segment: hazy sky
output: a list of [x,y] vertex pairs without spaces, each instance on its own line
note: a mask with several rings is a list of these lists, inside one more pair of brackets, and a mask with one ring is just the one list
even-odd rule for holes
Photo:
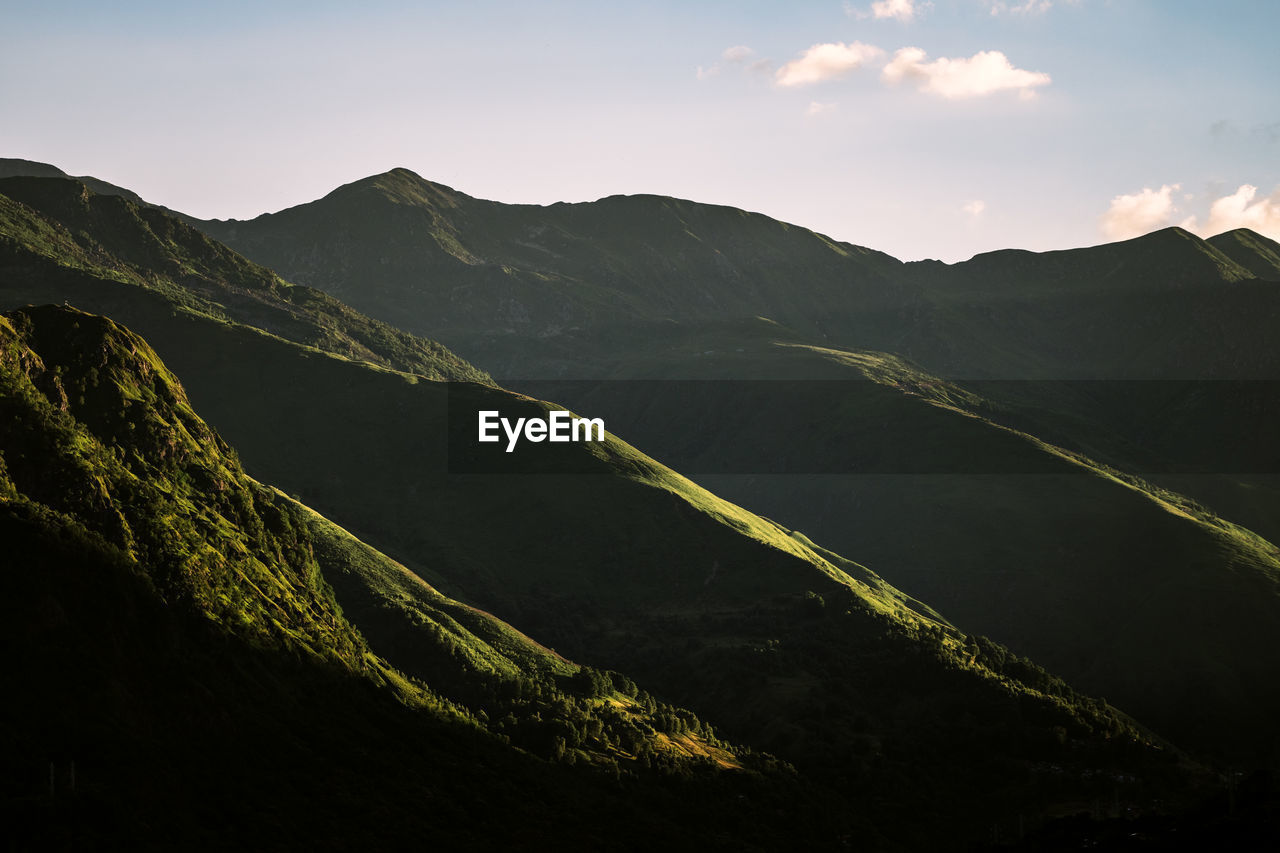
[[340,184],[401,165],[471,195],[510,202],[584,201],[619,193],[658,193],[747,208],[902,257],[956,260],[1001,246],[1047,249],[1086,245],[1182,223],[1205,235],[1245,224],[1280,240],[1280,2],[1143,0],[855,0],[851,2],[362,2],[0,2],[0,155],[38,160],[129,187],[149,200],[204,217],[245,218],[318,198]]

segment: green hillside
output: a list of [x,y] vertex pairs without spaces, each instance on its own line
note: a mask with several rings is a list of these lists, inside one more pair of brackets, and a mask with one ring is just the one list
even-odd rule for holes
[[[1170,417],[1173,404],[1206,396],[1200,388],[1160,382],[1138,394],[1125,383],[947,383],[889,354],[810,347],[775,339],[773,345],[700,355],[698,379],[524,382],[515,387],[601,416],[633,441],[716,493],[805,533],[840,553],[854,554],[899,588],[941,610],[958,626],[994,637],[1093,693],[1104,696],[1179,744],[1247,764],[1272,762],[1280,751],[1269,721],[1280,711],[1280,693],[1267,674],[1280,665],[1273,633],[1280,619],[1280,550],[1256,532],[1232,523],[1192,500],[1089,455],[1101,449],[1113,460],[1166,464],[1220,440],[1241,450],[1235,465],[1259,458],[1273,409],[1226,407],[1237,419]],[[1098,408],[1116,415],[1124,410],[1108,393],[1127,394],[1132,416],[1150,408],[1151,420],[1182,426],[1163,443],[1135,425],[1127,431],[1147,441],[1123,443],[1098,422],[1056,422],[1033,406],[1013,407],[981,395],[993,386],[1008,398],[1057,386],[1064,411],[1091,411],[1069,397],[1106,394]],[[1217,500],[1227,504],[1229,483],[1259,510],[1271,505],[1255,477],[1169,475],[1180,487],[1201,490],[1219,481]],[[675,357],[641,362],[646,376],[689,372]],[[1234,441],[1211,432],[1214,423],[1236,427]],[[747,364],[764,380],[734,381]],[[1199,401],[1202,412],[1225,402],[1220,396]],[[1217,463],[1231,466],[1230,456],[1218,451]],[[1152,404],[1161,389],[1165,406]]]
[[[986,664],[964,636],[866,570],[815,549],[803,538],[727,504],[619,442],[573,460],[574,475],[539,469],[505,474],[450,474],[446,468],[446,412],[464,403],[459,391],[334,360],[307,360],[276,351],[240,365],[222,362],[214,372],[183,370],[192,388],[257,381],[265,392],[251,401],[222,394],[204,404],[257,470],[390,553],[443,592],[487,609],[560,652],[593,666],[622,671],[716,724],[717,731],[790,760],[806,771],[835,776],[891,813],[902,807],[899,795],[928,776],[942,787],[973,785],[984,791],[965,807],[984,810],[1003,799],[1047,796],[1037,785],[1017,792],[1002,788],[1002,773],[986,762],[993,755],[1056,753],[1040,726],[1060,725],[1077,737],[1111,728],[1087,721],[1098,711],[1025,662],[1008,663],[1009,687],[999,686],[1007,652],[993,648]],[[471,409],[493,406],[519,414],[546,406],[473,385]],[[884,789],[885,762],[904,788]],[[332,386],[348,389],[339,397],[317,393]],[[1042,735],[1014,735],[1028,725]],[[927,823],[943,825],[945,811]]]
[[[445,598],[333,524],[243,474],[235,454],[192,410],[182,387],[145,342],[106,319],[61,307],[14,311],[0,320],[0,525],[6,552],[5,640],[17,650],[12,679],[24,701],[5,705],[4,812],[11,842],[45,846],[247,846],[285,849],[404,843],[425,833],[451,844],[598,843],[621,821],[641,839],[769,847],[803,815],[802,835],[821,845],[857,823],[820,815],[830,797],[716,738],[691,712],[656,701],[624,676],[582,669],[487,615]],[[396,669],[349,623],[371,600],[398,613],[373,625],[403,624],[401,645],[378,635],[411,675]],[[763,790],[789,817],[745,814],[741,802]],[[483,815],[503,813],[499,826]]]

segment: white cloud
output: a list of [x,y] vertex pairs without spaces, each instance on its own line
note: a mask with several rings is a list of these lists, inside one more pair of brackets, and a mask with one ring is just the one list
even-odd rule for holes
[[847,0],[843,5],[845,13],[849,16],[862,20],[873,18],[878,20],[895,19],[903,23],[908,23],[933,8],[933,3],[928,0],[924,2],[917,0],[875,0],[868,10],[855,6]]
[[883,55],[884,51],[875,46],[854,42],[849,44],[839,43],[814,44],[797,59],[787,63],[778,70],[775,79],[777,85],[786,87],[812,84],[842,76]]
[[738,45],[726,49],[722,54],[722,59],[729,62],[737,64],[741,64],[754,55],[754,51],[749,47]]
[[709,67],[697,66],[695,73],[698,80],[704,80],[715,76],[719,74],[721,70],[719,64],[714,64]]
[[836,108],[837,104],[834,102],[824,102],[812,101],[806,110],[806,116],[816,116],[830,112]]
[[996,16],[1006,13],[1019,14],[1042,14],[1048,11],[1053,5],[1053,0],[1023,0],[1023,2],[1006,2],[1006,0],[988,0],[987,4],[990,10],[991,15]]
[[1198,230],[1205,236],[1211,236],[1239,228],[1247,228],[1274,239],[1280,240],[1280,188],[1270,196],[1254,201],[1257,191],[1257,187],[1246,184],[1239,187],[1235,193],[1215,200],[1210,207],[1209,218],[1203,229],[1197,229],[1194,218],[1189,221],[1190,229]]
[[877,0],[870,5],[871,16],[876,19],[896,19],[905,23],[911,21],[917,13],[914,0]]
[[960,99],[987,95],[1006,90],[1016,90],[1023,99],[1035,98],[1035,88],[1052,82],[1048,74],[1015,68],[1001,51],[982,51],[969,58],[940,58],[926,63],[926,52],[917,47],[906,47],[898,50],[882,72],[885,82],[896,83],[906,79],[915,80],[921,91],[949,99]]
[[1101,227],[1104,234],[1111,239],[1119,240],[1132,238],[1169,225],[1177,209],[1173,200],[1173,192],[1180,189],[1180,184],[1164,185],[1158,190],[1144,188],[1137,193],[1114,196],[1107,212],[1101,218]]
[[981,215],[985,210],[985,202],[979,199],[975,199],[965,204],[962,208],[963,212],[975,218]]
[[[1201,226],[1197,216],[1187,216],[1178,221],[1179,226],[1206,238],[1240,228],[1246,228],[1280,241],[1280,187],[1269,197],[1257,199],[1258,187],[1245,184],[1229,195],[1221,196],[1211,203],[1207,221]],[[1179,184],[1164,185],[1158,190],[1143,188],[1140,192],[1115,196],[1100,223],[1104,234],[1113,239],[1125,239],[1141,235],[1172,224],[1180,212],[1173,194],[1181,188]],[[1180,194],[1184,203],[1193,201],[1193,194]]]

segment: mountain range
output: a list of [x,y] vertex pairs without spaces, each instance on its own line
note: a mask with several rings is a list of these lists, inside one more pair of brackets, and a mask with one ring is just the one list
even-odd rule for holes
[[916,597],[1128,709],[1180,743],[1224,747],[1236,759],[1280,749],[1268,720],[1280,709],[1280,692],[1268,676],[1280,663],[1255,631],[1276,622],[1280,554],[1274,544],[1280,465],[1275,443],[1277,356],[1270,332],[1280,317],[1280,243],[1240,230],[1205,241],[1177,228],[1094,248],[1042,253],[995,251],[960,264],[908,263],[743,211],[655,197],[615,197],[584,205],[523,206],[476,200],[401,169],[341,187],[315,202],[245,222],[202,222],[197,226],[290,278],[329,290],[357,307],[445,341],[513,388],[603,414],[619,433],[728,498],[861,559]]
[[[1248,231],[1203,241],[1177,229],[1086,251],[990,254],[959,265],[908,263],[746,212],[651,196],[537,208],[476,200],[400,169],[341,188],[320,201],[247,222],[203,222],[21,162],[5,161],[0,188],[0,294],[7,317],[4,507],[19,583],[12,642],[52,649],[22,674],[32,700],[11,710],[9,751],[28,779],[11,778],[8,808],[31,838],[157,837],[204,827],[215,802],[237,815],[225,838],[288,816],[279,846],[348,838],[358,825],[388,839],[445,831],[459,844],[596,843],[620,820],[641,838],[702,847],[867,846],[915,850],[1021,833],[1073,808],[1129,816],[1176,809],[1215,790],[1208,765],[1268,770],[1280,756],[1272,728],[1280,556],[1262,523],[1275,501],[1266,327],[1275,313],[1280,246]],[[477,410],[543,415],[562,406],[606,419],[608,440],[505,459],[496,474],[465,469]],[[60,797],[74,756],[127,755],[122,783],[75,799],[75,815],[48,818],[30,780],[48,758]],[[253,807],[226,802],[240,760],[258,769]],[[129,707],[96,713],[75,703],[75,689],[124,692]],[[348,767],[350,787],[320,796],[299,778]],[[107,582],[122,607],[65,591]],[[477,805],[515,815],[504,828],[478,818]],[[213,761],[207,783],[164,786]],[[307,752],[307,763],[278,772],[282,749]],[[247,747],[231,744],[237,726],[261,726]],[[184,721],[158,737],[158,719]]]

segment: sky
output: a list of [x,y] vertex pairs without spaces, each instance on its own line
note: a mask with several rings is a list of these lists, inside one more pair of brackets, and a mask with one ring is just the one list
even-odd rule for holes
[[1178,224],[1204,236],[1244,226],[1280,239],[1280,6],[1271,0],[849,0],[845,2],[390,2],[101,2],[0,0],[0,155],[36,160],[128,187],[153,202],[205,218],[247,218],[316,199],[342,184],[400,166],[473,196],[516,203],[588,201],[615,194],[655,193],[748,209],[903,258],[955,261],[1002,247],[1048,250],[1092,245]]

